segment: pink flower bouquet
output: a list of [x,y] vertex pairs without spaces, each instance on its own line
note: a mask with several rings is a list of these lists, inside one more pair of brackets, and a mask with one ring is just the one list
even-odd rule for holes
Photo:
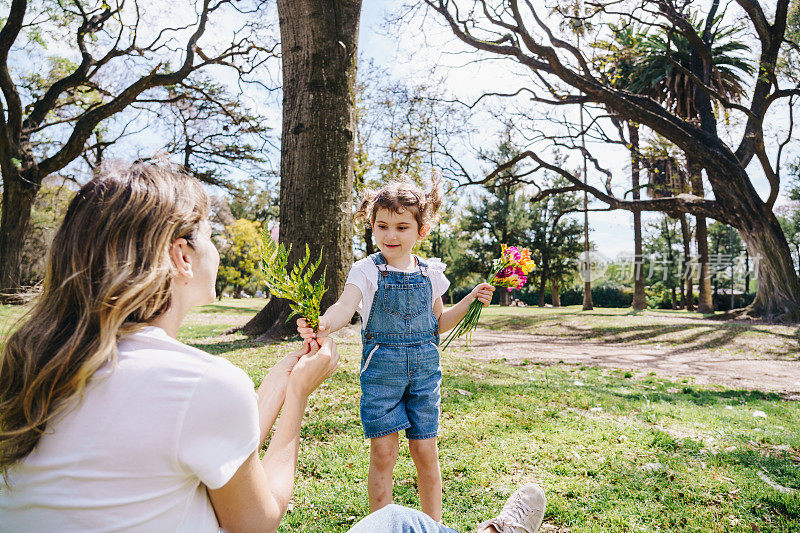
[[[528,248],[508,247],[506,244],[502,244],[501,256],[492,262],[492,269],[486,283],[499,287],[506,287],[509,292],[513,289],[522,287],[527,281],[527,275],[535,266],[531,258],[531,252]],[[444,351],[454,339],[466,333],[468,345],[472,332],[477,326],[483,306],[483,304],[476,299],[470,306],[467,313],[446,337],[442,345]]]

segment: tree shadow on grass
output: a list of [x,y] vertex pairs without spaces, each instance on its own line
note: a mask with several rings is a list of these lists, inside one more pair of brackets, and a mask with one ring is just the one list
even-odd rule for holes
[[[607,344],[648,344],[659,342],[671,344],[670,353],[679,354],[691,352],[701,349],[711,350],[729,346],[741,336],[752,332],[761,333],[789,341],[787,346],[775,347],[774,356],[778,354],[795,358],[800,357],[800,337],[790,334],[785,334],[754,327],[730,324],[686,325],[669,325],[607,326],[589,329],[578,327],[570,324],[556,323],[552,327],[558,327],[560,331],[554,336],[560,339],[576,341],[592,341]],[[495,340],[484,342],[474,339],[473,346],[484,346],[508,343],[520,343],[519,338],[509,338],[505,340]],[[525,326],[509,322],[509,326],[503,325],[508,329],[521,329]],[[678,338],[668,338],[674,335]]]
[[780,354],[800,356],[800,339],[793,335],[779,333],[754,327],[742,327],[741,325],[721,324],[705,327],[676,325],[672,326],[648,325],[628,327],[617,327],[594,330],[587,335],[585,331],[571,326],[564,326],[573,331],[574,336],[583,335],[585,339],[598,340],[603,342],[624,343],[632,343],[648,341],[652,341],[662,336],[679,333],[687,333],[676,339],[664,339],[665,342],[676,343],[670,350],[673,354],[680,354],[702,349],[711,350],[727,346],[736,341],[740,336],[752,332],[760,333],[781,338],[792,342],[795,346],[788,346],[780,350]]
[[544,322],[552,321],[556,317],[552,316],[533,315],[529,316],[521,315],[515,315],[511,316],[493,316],[485,318],[482,326],[492,330],[506,329],[509,328],[515,329],[528,328]]
[[[518,331],[546,324],[560,329],[556,336],[580,340],[595,340],[612,343],[642,342],[651,341],[658,336],[684,333],[688,335],[675,339],[664,339],[668,342],[684,344],[700,343],[677,349],[676,354],[701,348],[711,349],[726,346],[742,334],[755,333],[780,338],[790,342],[789,353],[800,354],[800,329],[792,333],[782,333],[768,328],[762,323],[720,322],[708,322],[709,315],[686,317],[675,317],[690,320],[694,323],[672,324],[661,325],[657,324],[633,326],[625,325],[616,326],[600,325],[580,328],[568,323],[569,319],[584,317],[610,318],[629,316],[641,316],[645,318],[660,318],[652,315],[643,315],[643,311],[631,310],[621,314],[613,314],[594,312],[584,312],[572,314],[548,314],[501,316],[488,316],[484,323],[487,328],[492,330],[505,329]],[[704,323],[695,323],[701,319]]]
[[197,312],[201,314],[225,314],[248,315],[252,315],[256,313],[260,310],[261,306],[256,308],[232,306],[220,304],[211,304],[201,307]]
[[610,392],[615,396],[628,400],[645,400],[651,403],[662,402],[670,403],[689,402],[697,405],[706,406],[719,404],[730,405],[742,405],[764,400],[771,401],[781,401],[781,396],[775,393],[740,389],[715,390],[699,389],[683,385],[680,392],[670,392],[666,390],[655,390],[651,392],[634,392],[630,393]]
[[184,342],[189,346],[203,351],[213,355],[221,355],[238,350],[260,346],[265,344],[249,338],[243,338],[229,341],[221,341],[208,343],[188,342]]

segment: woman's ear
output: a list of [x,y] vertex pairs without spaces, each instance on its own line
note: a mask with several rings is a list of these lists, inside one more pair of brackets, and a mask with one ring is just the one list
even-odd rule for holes
[[178,238],[170,246],[169,254],[178,274],[178,276],[190,279],[193,278],[192,262],[193,258],[193,251],[187,240],[184,238]]

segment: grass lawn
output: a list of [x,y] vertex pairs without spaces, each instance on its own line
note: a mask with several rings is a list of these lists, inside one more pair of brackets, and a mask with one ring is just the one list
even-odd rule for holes
[[[570,365],[481,363],[463,358],[455,348],[442,358],[444,372],[440,448],[444,488],[444,522],[464,532],[474,530],[475,523],[493,515],[518,484],[534,480],[545,487],[549,500],[545,523],[572,531],[726,531],[800,531],[800,403],[785,401],[775,394],[697,386],[619,370]],[[281,531],[343,532],[368,512],[367,494],[368,442],[363,439],[358,417],[360,346],[357,342],[341,343],[342,368],[312,396],[302,432],[302,446],[295,497]],[[721,330],[734,340],[772,350],[776,341],[797,349],[796,328],[754,324],[737,325],[705,321],[688,314],[649,312],[632,314],[627,310],[602,310],[578,317],[574,309],[490,308],[484,312],[484,326],[593,338],[596,334],[615,342],[713,342]],[[241,324],[264,304],[263,300],[225,300],[191,314],[180,334],[183,341],[223,357],[242,367],[257,384],[273,363],[297,342],[260,346],[239,335],[219,335],[231,326]],[[395,502],[418,508],[414,470],[405,441],[401,439],[401,456],[395,471]],[[0,307],[0,321],[9,321],[19,310]]]

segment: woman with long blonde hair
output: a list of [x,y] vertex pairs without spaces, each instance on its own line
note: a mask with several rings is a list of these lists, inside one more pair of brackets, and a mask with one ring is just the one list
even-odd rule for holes
[[[219,256],[210,238],[208,199],[200,182],[166,164],[116,164],[105,168],[75,195],[51,246],[42,293],[25,320],[8,339],[0,358],[0,466],[5,482],[0,491],[0,531],[218,531],[220,525],[228,531],[275,531],[288,505],[293,485],[299,442],[299,428],[309,394],[336,368],[338,359],[333,342],[318,348],[310,343],[280,360],[255,392],[249,376],[226,360],[177,342],[178,328],[191,307],[212,303]],[[282,415],[262,460],[257,453],[282,409]]]

